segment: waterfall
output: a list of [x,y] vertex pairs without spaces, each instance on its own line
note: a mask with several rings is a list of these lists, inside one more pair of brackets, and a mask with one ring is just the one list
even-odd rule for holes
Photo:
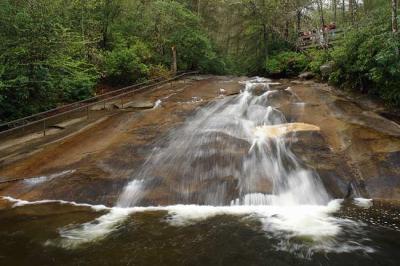
[[[303,204],[316,205],[327,204],[329,197],[320,181],[318,174],[313,170],[304,168],[288,146],[288,139],[293,136],[293,132],[282,132],[272,137],[258,129],[263,126],[275,126],[280,127],[287,124],[284,114],[271,104],[271,98],[280,91],[270,89],[269,80],[260,77],[243,82],[244,88],[238,96],[225,98],[214,102],[199,110],[195,116],[187,120],[184,125],[158,142],[159,148],[154,151],[145,164],[123,191],[117,204],[118,207],[132,207],[141,202],[139,196],[143,198],[162,183],[162,187],[166,192],[168,204],[190,204],[220,206],[231,205],[299,205]],[[159,202],[151,202],[158,206]],[[284,92],[290,97],[290,93]]]
[[[136,212],[160,211],[169,213],[164,221],[173,226],[184,226],[219,215],[244,216],[259,220],[267,237],[276,239],[275,248],[308,257],[315,251],[342,252],[361,251],[367,253],[375,252],[373,248],[362,243],[368,243],[361,225],[357,222],[332,216],[341,206],[341,200],[331,200],[316,172],[305,167],[290,149],[290,141],[297,131],[318,130],[316,126],[299,123],[289,123],[282,112],[275,107],[274,99],[283,93],[284,97],[289,99],[291,104],[297,104],[300,99],[289,90],[272,90],[268,79],[256,78],[243,83],[244,88],[238,96],[220,99],[200,109],[179,128],[160,140],[147,160],[123,190],[115,207],[110,208],[109,212],[92,221],[59,229],[60,239],[46,241],[45,245],[55,245],[70,249],[77,248],[84,244],[102,240],[121,227],[126,219]],[[336,239],[343,232],[351,233],[348,239]],[[372,203],[359,200],[359,204],[367,207]],[[300,238],[308,241],[299,242]]]

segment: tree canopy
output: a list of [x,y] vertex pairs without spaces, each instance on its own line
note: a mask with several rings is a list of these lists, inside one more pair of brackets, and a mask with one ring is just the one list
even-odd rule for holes
[[[83,99],[93,95],[100,84],[106,83],[116,87],[131,84],[169,71],[172,61],[172,46],[177,52],[177,65],[179,70],[194,70],[214,74],[266,75],[280,72],[285,75],[294,75],[305,70],[318,71],[320,65],[330,61],[335,62],[336,67],[329,80],[337,85],[359,88],[382,97],[391,103],[400,104],[399,81],[399,38],[396,28],[398,17],[397,0],[386,1],[322,0],[122,0],[0,0],[0,120],[9,120],[48,109],[67,102]],[[346,31],[344,41],[333,48],[300,53],[296,52],[296,42],[300,32],[319,29],[329,22]]]

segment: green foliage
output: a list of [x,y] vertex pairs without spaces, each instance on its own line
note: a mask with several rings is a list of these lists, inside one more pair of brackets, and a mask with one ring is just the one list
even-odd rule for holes
[[370,19],[365,22],[365,26],[353,31],[347,35],[342,45],[333,50],[332,57],[335,63],[335,71],[330,75],[330,80],[333,84],[354,89],[360,89],[365,92],[378,96],[390,103],[394,105],[400,106],[400,41],[399,36],[393,35],[390,31],[390,26],[388,22],[375,19]]
[[[220,0],[84,0],[47,0],[23,1],[0,0],[0,120],[8,120],[48,109],[63,103],[83,99],[93,95],[96,83],[107,82],[113,85],[131,84],[157,75],[169,76],[172,59],[171,47],[176,47],[178,70],[199,70],[204,73],[221,74],[225,73],[251,75],[258,74],[295,75],[306,69],[319,73],[320,66],[328,61],[334,61],[337,67],[330,77],[330,82],[355,88],[360,87],[394,104],[399,104],[399,39],[390,33],[390,1],[364,1],[364,7],[357,10],[355,18],[360,24],[359,29],[347,34],[343,44],[330,53],[315,49],[306,55],[290,51],[294,46],[300,27],[309,30],[320,27],[320,17],[318,11],[313,10],[313,1],[308,0],[290,1],[240,0],[236,1]],[[341,26],[351,24],[347,10],[341,18]],[[333,19],[333,12],[325,8],[326,21]],[[299,24],[294,15],[301,20]]]
[[53,1],[45,0],[38,0],[29,5],[16,4],[9,1],[1,1],[0,6],[0,62],[0,120],[11,119],[48,109],[64,101],[70,101],[83,98],[91,95],[98,76],[92,65],[87,62],[82,54],[82,43],[78,41],[79,36],[63,26],[56,6]]
[[68,58],[57,58],[55,61],[51,62],[51,67],[53,72],[54,72],[52,81],[62,94],[55,100],[65,102],[70,102],[82,100],[91,97],[95,93],[94,89],[99,77],[97,69],[92,65],[88,63],[84,60],[78,60],[67,57]]
[[297,75],[307,67],[308,63],[307,57],[304,54],[290,51],[285,51],[270,57],[266,63],[266,70],[268,74],[273,75],[283,75],[288,76]]
[[143,1],[103,0],[73,0],[69,1],[57,0],[19,1],[5,0],[0,3],[0,120],[8,120],[49,109],[61,103],[84,99],[92,95],[101,75],[103,82],[108,82],[112,85],[127,85],[146,79],[152,74],[159,73],[167,75],[172,59],[171,46],[177,47],[178,70],[199,70],[206,73],[217,73],[221,74],[225,72],[225,62],[217,55],[213,44],[201,25],[200,18],[188,9],[186,5],[172,0]]
[[328,50],[320,49],[314,49],[309,51],[308,51],[307,55],[309,60],[309,63],[307,67],[310,71],[317,74],[321,74],[320,71],[320,67],[326,63],[331,60],[331,56],[329,51]]
[[138,42],[129,48],[125,47],[117,47],[110,51],[105,53],[104,67],[106,79],[113,84],[127,85],[144,79],[148,77],[149,71],[149,66],[145,64],[150,61],[152,56],[150,50],[143,42]]
[[149,70],[149,75],[150,79],[154,79],[160,77],[167,79],[171,78],[173,75],[172,71],[170,70],[165,66],[161,64],[157,64],[159,65],[152,65]]

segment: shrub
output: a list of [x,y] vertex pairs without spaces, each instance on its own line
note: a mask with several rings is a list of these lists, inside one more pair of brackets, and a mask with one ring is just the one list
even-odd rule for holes
[[287,51],[271,56],[267,61],[265,65],[267,73],[271,75],[282,75],[289,76],[296,75],[305,70],[308,64],[308,59],[304,54],[290,51]]
[[398,36],[393,35],[390,31],[390,25],[385,22],[377,23],[375,20],[374,23],[368,23],[363,27],[348,34],[341,46],[337,47],[332,53],[332,57],[335,63],[335,70],[330,76],[330,80],[333,84],[353,89],[357,89],[377,96],[394,105],[400,106],[400,40]]
[[106,78],[110,83],[115,84],[127,84],[134,83],[149,76],[149,67],[143,63],[142,59],[138,54],[135,48],[116,48],[112,51],[107,53],[105,57],[104,66],[105,70]]
[[326,63],[331,60],[331,56],[328,50],[321,50],[313,49],[308,52],[309,63],[308,64],[307,69],[316,74],[320,75],[320,67]]
[[166,79],[170,78],[173,74],[171,70],[170,70],[166,67],[160,64],[156,64],[158,65],[152,65],[149,70],[149,75],[150,79],[159,78],[157,77],[162,77]]

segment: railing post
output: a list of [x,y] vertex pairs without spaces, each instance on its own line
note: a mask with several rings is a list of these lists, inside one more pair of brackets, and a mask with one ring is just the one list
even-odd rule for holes
[[87,106],[86,109],[86,116],[88,120],[89,118],[89,106]]
[[46,120],[43,120],[43,136],[46,136]]

